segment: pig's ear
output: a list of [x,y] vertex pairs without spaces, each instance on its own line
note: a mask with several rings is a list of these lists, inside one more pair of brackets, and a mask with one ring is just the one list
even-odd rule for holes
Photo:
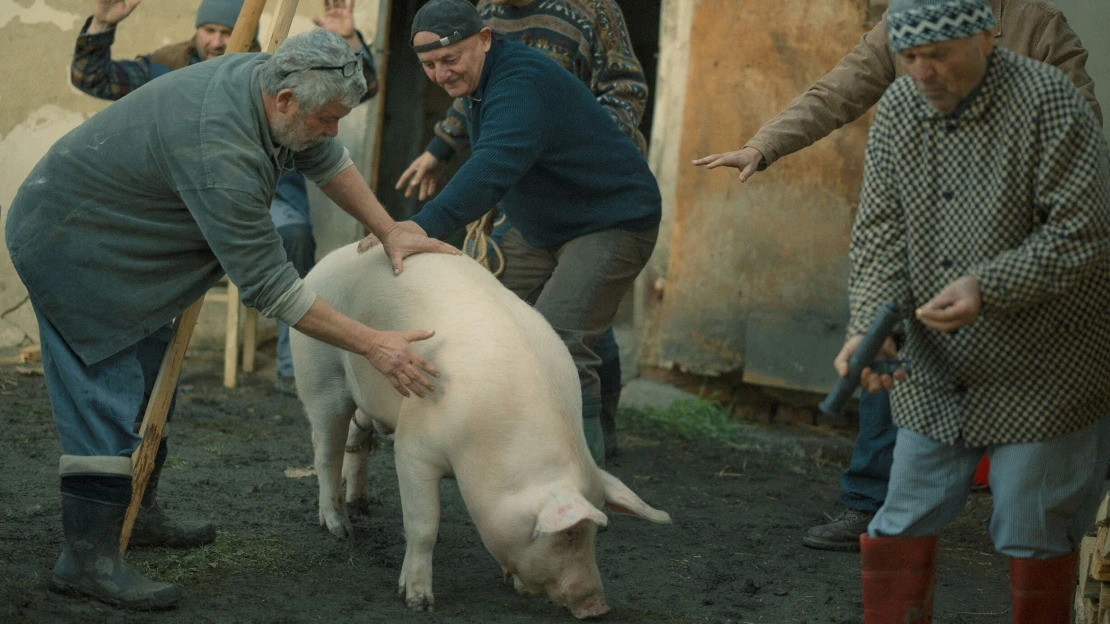
[[566,495],[550,492],[538,516],[533,533],[534,538],[542,535],[555,533],[568,529],[584,520],[592,520],[600,526],[606,526],[608,521],[604,513],[599,510],[585,499],[580,493],[576,492]]
[[604,485],[604,492],[607,507],[615,512],[638,516],[657,523],[671,523],[671,517],[667,512],[655,509],[648,505],[623,483],[617,478],[604,470],[600,469],[598,471],[602,477]]

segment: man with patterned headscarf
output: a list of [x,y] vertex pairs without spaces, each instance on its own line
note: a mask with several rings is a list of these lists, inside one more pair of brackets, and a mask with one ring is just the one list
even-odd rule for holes
[[[859,211],[852,231],[849,338],[834,363],[841,375],[879,309],[893,300],[914,311],[900,355],[914,362],[913,376],[864,375],[868,390],[889,389],[898,433],[888,496],[860,539],[865,623],[931,622],[937,535],[963,508],[977,463],[984,450],[990,457],[994,513],[989,527],[996,549],[1009,558],[1014,623],[1062,624],[1068,621],[1078,558],[1076,549],[1101,497],[1101,467],[1110,457],[1110,379],[1103,374],[1110,362],[1110,150],[1092,108],[1062,71],[993,45],[995,20],[987,0],[893,0],[886,18],[891,48],[906,73],[882,95],[868,141]],[[883,354],[895,356],[895,344],[888,339]]]

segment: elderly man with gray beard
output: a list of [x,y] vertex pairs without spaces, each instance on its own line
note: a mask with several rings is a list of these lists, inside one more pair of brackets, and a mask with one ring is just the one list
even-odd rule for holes
[[[405,256],[422,251],[459,252],[449,246],[397,227],[371,192],[336,137],[338,123],[367,91],[358,57],[341,37],[321,29],[290,38],[273,54],[232,54],[175,71],[114,103],[56,142],[19,188],[7,218],[6,241],[14,266],[27,287],[39,322],[45,378],[63,451],[60,461],[64,547],[52,574],[53,587],[130,608],[145,609],[172,607],[180,601],[179,587],[149,580],[120,558],[117,541],[131,493],[132,453],[141,440],[135,433],[169,339],[169,322],[226,274],[242,291],[243,302],[315,338],[366,357],[405,396],[433,391],[434,366],[414,353],[409,343],[431,337],[431,331],[379,332],[341,314],[308,290],[287,258],[268,211],[279,175],[294,168],[315,183],[337,204],[381,238],[398,274]],[[145,499],[134,533],[164,531],[168,518],[142,519],[150,510]],[[215,530],[208,524],[203,529],[211,540]]]
[[[1081,540],[1102,495],[1102,470],[1110,456],[1110,314],[1110,151],[1092,107],[1062,71],[995,46],[994,19],[988,0],[892,0],[886,19],[891,47],[906,75],[894,82],[880,100],[867,144],[864,179],[850,246],[850,335],[834,364],[841,375],[881,307],[895,300],[913,311],[900,354],[915,363],[912,375],[863,374],[869,390],[889,389],[897,432],[888,495],[860,540],[865,623],[931,622],[938,534],[963,508],[980,455],[989,454],[994,508],[989,529],[996,549],[1008,558],[1014,624],[1063,624],[1068,623]],[[896,356],[894,341],[886,340],[884,355]]]

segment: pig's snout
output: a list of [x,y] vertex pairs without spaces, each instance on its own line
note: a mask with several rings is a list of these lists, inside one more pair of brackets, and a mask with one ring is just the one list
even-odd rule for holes
[[570,609],[575,618],[580,619],[587,619],[599,617],[608,613],[611,610],[602,594],[594,594],[571,606]]

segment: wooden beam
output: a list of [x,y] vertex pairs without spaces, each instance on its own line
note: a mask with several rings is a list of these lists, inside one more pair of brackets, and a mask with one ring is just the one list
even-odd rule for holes
[[[139,432],[142,442],[132,455],[133,467],[131,501],[125,516],[120,538],[120,554],[125,553],[146,486],[154,466],[154,460],[161,443],[161,439],[167,415],[175,393],[181,366],[204,301],[203,296],[182,313],[175,321],[170,341],[165,352]],[[240,13],[227,47],[227,53],[245,52],[249,50],[265,0],[246,0]],[[229,306],[234,305],[237,317],[239,303],[237,287],[233,302],[230,292],[233,287],[229,282]],[[279,42],[284,39],[288,28],[277,33]]]
[[249,51],[256,32],[261,14],[265,6],[266,0],[245,0],[240,12],[234,28],[226,47],[226,53],[240,53]]
[[258,314],[256,309],[246,307],[243,329],[242,369],[244,373],[251,373],[255,371],[257,338],[257,324]]
[[132,455],[133,468],[131,501],[125,516],[119,544],[121,554],[125,553],[148,480],[153,469],[156,454],[161,444],[162,435],[169,409],[175,394],[178,378],[187,347],[203,304],[203,298],[196,301],[175,320],[171,340],[165,351],[138,434],[143,439]]
[[223,385],[227,388],[235,388],[237,379],[239,335],[239,314],[241,305],[237,286],[229,282],[227,288],[227,308],[225,340],[225,359]]
[[298,0],[279,0],[269,31],[261,43],[263,52],[272,54],[287,36],[297,8]]

